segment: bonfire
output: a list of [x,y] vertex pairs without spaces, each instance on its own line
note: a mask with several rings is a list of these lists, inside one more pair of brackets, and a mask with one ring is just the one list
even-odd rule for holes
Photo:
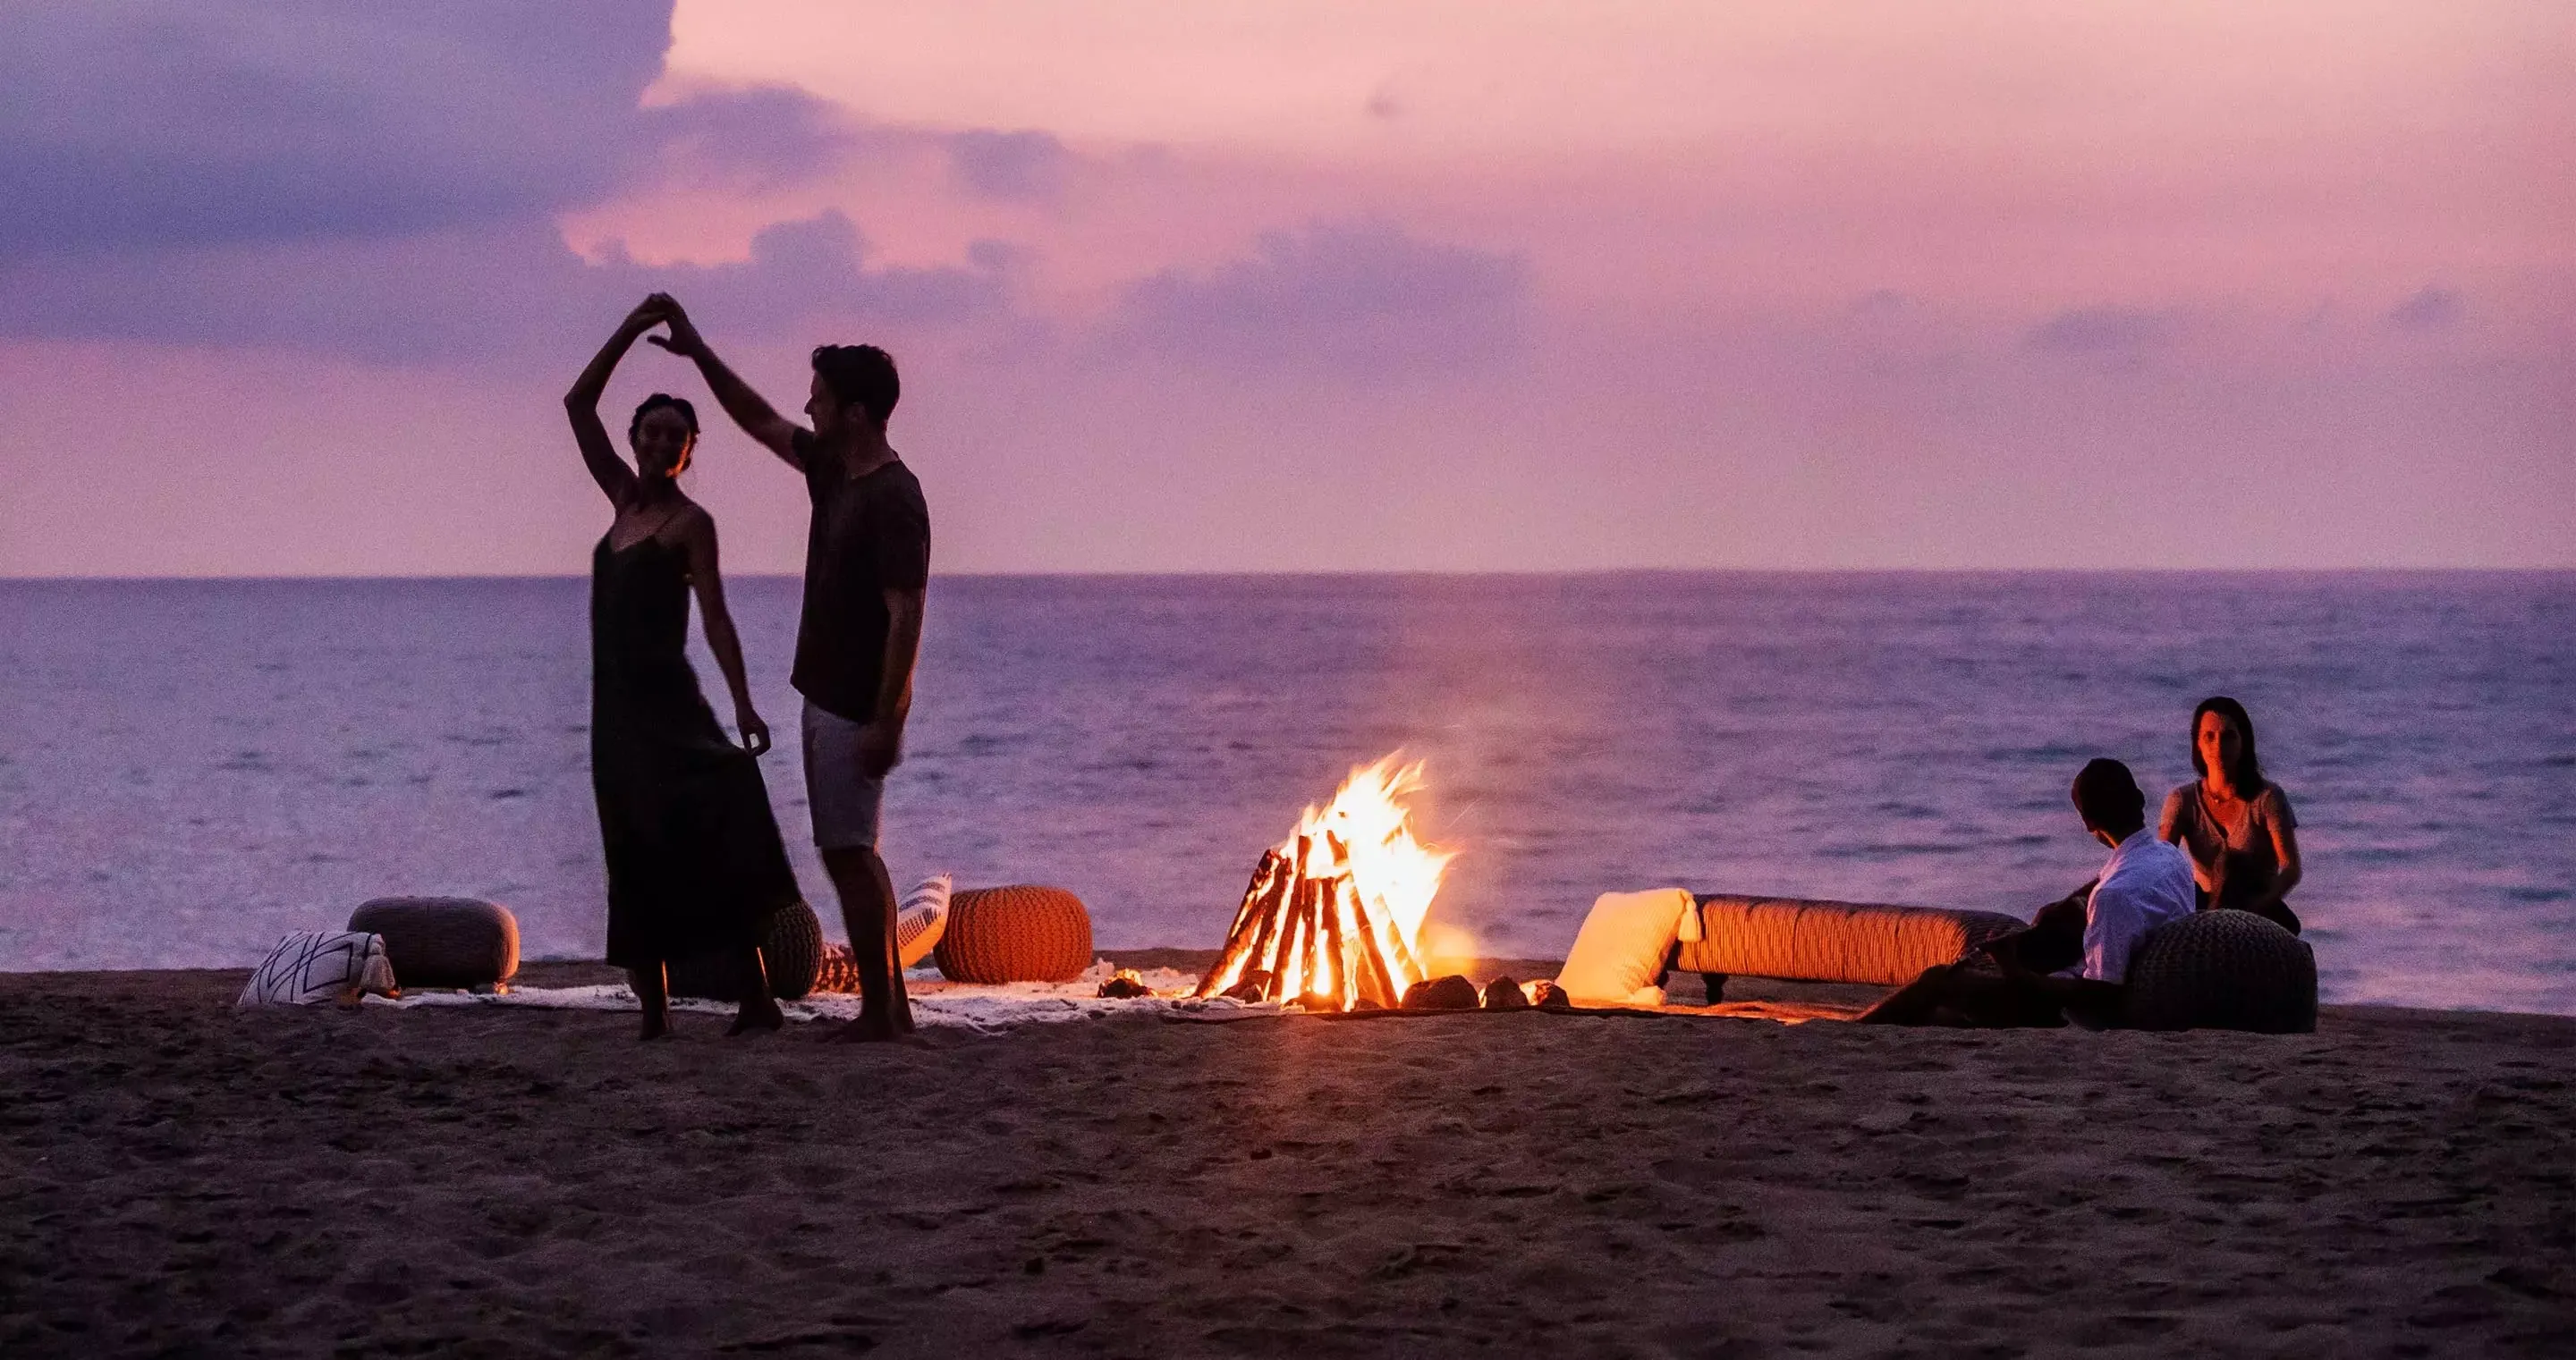
[[1263,855],[1242,898],[1219,960],[1197,987],[1197,995],[1297,1003],[1313,1011],[1399,1006],[1408,988],[1427,977],[1422,939],[1424,923],[1452,853],[1424,845],[1413,833],[1407,799],[1423,787],[1421,762],[1403,763],[1398,752],[1352,772],[1330,803],[1309,807],[1288,839]]

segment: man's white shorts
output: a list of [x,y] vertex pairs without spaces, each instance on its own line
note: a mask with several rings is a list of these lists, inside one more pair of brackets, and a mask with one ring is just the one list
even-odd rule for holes
[[821,849],[875,848],[878,842],[884,791],[884,779],[867,776],[860,758],[859,739],[864,725],[820,708],[808,700],[803,706],[802,739],[804,774],[815,845]]

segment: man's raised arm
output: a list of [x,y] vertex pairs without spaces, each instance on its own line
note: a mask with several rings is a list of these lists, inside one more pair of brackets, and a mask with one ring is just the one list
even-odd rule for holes
[[666,294],[655,294],[670,335],[647,337],[649,342],[694,362],[722,408],[747,435],[764,445],[801,473],[805,466],[793,439],[800,429],[780,415],[713,353],[677,301]]

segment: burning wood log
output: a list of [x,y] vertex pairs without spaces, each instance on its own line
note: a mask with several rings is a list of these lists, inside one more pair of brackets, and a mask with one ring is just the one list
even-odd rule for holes
[[1357,960],[1359,968],[1358,991],[1360,997],[1377,1006],[1391,1009],[1399,1005],[1401,995],[1383,948],[1367,917],[1364,906],[1357,919]]
[[1246,928],[1274,909],[1289,882],[1284,858],[1275,851],[1266,852],[1247,887],[1235,920],[1229,931],[1227,948],[1213,971],[1219,973],[1238,970],[1247,963],[1257,943],[1257,935]]
[[1280,952],[1276,980],[1270,999],[1278,1001],[1294,1001],[1308,990],[1312,966],[1312,953],[1318,926],[1316,903],[1319,885],[1314,879],[1301,879],[1296,891],[1292,894],[1287,936]]
[[1312,879],[1300,877],[1292,893],[1273,967],[1274,982],[1269,999],[1283,1002],[1301,993],[1303,980],[1301,956],[1317,885]]
[[1277,925],[1280,907],[1297,879],[1285,855],[1274,849],[1265,853],[1248,886],[1220,960],[1205,977],[1195,995],[1210,996],[1242,979],[1247,971],[1260,966],[1258,961]]
[[1342,919],[1344,899],[1353,895],[1349,877],[1344,875],[1328,881],[1319,893],[1321,933],[1318,953],[1321,971],[1309,973],[1305,987],[1310,994],[1319,990],[1337,1000],[1337,1009],[1348,1005],[1345,999],[1356,994],[1351,982],[1349,959],[1345,951]]
[[1300,996],[1315,993],[1321,980],[1323,929],[1328,898],[1337,879],[1310,879],[1306,907],[1301,922],[1301,936],[1293,996]]
[[1285,857],[1274,849],[1265,852],[1246,889],[1228,935],[1229,941],[1235,940],[1255,912],[1264,908],[1265,898],[1279,890],[1285,868]]

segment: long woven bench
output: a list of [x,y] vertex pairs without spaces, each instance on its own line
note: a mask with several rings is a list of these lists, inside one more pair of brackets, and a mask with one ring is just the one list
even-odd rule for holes
[[[1676,943],[1667,967],[1701,974],[1711,1003],[1719,1002],[1729,975],[1800,981],[1902,986],[1929,967],[1958,961],[1978,944],[2025,925],[2018,917],[1992,912],[1726,895],[1697,896],[1702,939]],[[2141,940],[2130,960],[2125,1027],[2155,1030],[2209,1028],[2280,1034],[2314,1032],[2319,988],[2310,945],[2262,917],[2236,910],[2201,911],[2158,927]]]
[[1735,975],[1797,981],[1902,986],[1930,966],[1955,962],[1977,944],[2026,924],[2013,916],[1993,912],[1732,895],[1698,895],[1702,939],[1678,943],[1671,961],[1673,970],[1701,973],[1711,1004],[1721,1000],[1726,979]]

